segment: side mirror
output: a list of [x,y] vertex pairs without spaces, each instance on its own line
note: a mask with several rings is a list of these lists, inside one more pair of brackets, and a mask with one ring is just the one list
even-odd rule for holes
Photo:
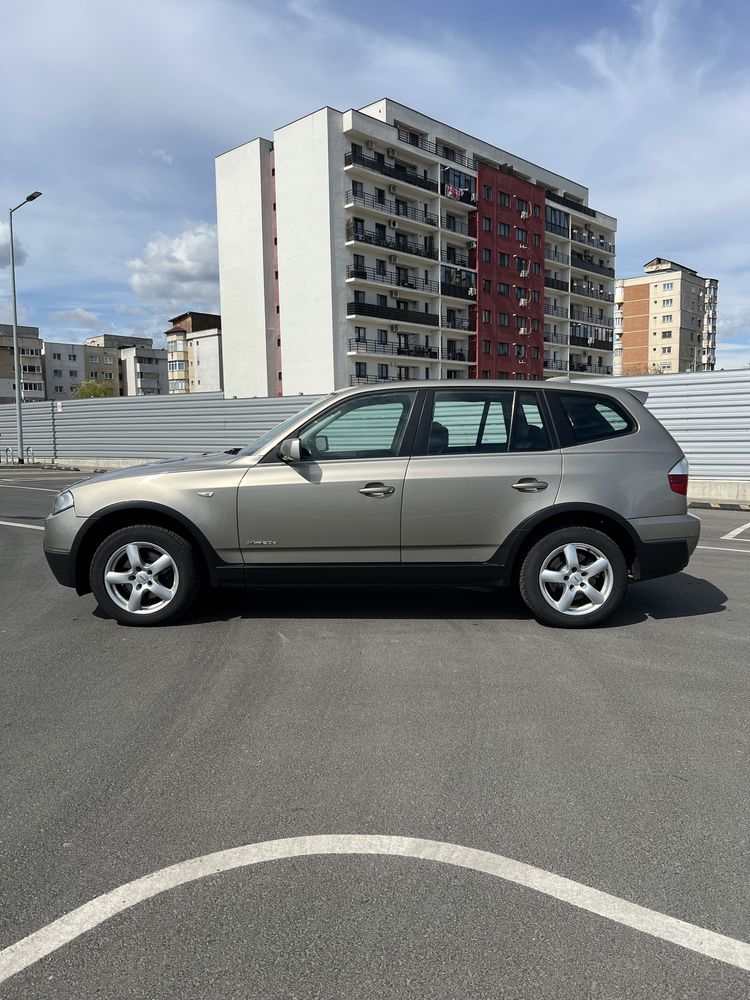
[[300,462],[302,455],[302,446],[299,438],[287,438],[280,444],[279,455],[284,461],[291,462]]

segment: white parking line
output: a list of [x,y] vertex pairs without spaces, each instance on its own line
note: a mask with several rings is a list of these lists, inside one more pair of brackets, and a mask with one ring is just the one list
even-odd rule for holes
[[750,522],[749,522],[731,531],[722,537],[722,540],[732,540],[736,538],[750,528]]
[[5,488],[37,491],[57,493],[61,491],[54,489],[29,486],[22,486],[14,484],[15,483],[0,482],[0,488]]
[[638,905],[539,868],[496,854],[448,843],[405,837],[369,835],[325,835],[292,838],[247,845],[188,860],[149,874],[93,899],[0,952],[0,983],[115,915],[163,892],[208,876],[267,861],[317,855],[386,855],[406,857],[452,865],[491,875],[531,889],[602,917],[739,968],[750,970],[750,944],[720,934]]
[[737,549],[728,547],[722,547],[708,546],[698,545],[697,548],[700,549],[718,551],[739,553],[747,555],[750,555],[750,550]]
[[44,531],[45,530],[43,526],[33,525],[20,522],[15,522],[0,520],[0,525],[10,526],[20,528],[24,528],[32,530]]

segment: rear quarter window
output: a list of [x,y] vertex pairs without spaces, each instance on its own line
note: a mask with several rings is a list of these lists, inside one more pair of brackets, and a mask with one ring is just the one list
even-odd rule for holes
[[633,432],[636,427],[634,420],[620,404],[611,398],[585,393],[559,393],[557,397],[565,426],[565,430],[569,431],[574,443],[579,444],[621,436]]

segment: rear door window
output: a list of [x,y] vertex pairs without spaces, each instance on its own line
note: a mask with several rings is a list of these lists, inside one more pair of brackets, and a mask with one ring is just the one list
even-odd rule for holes
[[628,434],[635,429],[635,423],[630,415],[613,399],[586,393],[560,393],[555,395],[559,401],[566,424],[572,434],[575,443],[585,443]]

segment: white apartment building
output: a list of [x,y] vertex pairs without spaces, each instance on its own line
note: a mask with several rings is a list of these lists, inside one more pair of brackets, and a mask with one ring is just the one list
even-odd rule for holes
[[657,257],[644,264],[644,275],[617,280],[615,289],[616,307],[615,325],[616,339],[615,374],[628,375],[714,370],[716,358],[716,338],[718,279],[701,277],[696,271],[665,258]]
[[568,371],[592,375],[611,374],[616,220],[589,207],[586,187],[386,98],[358,110],[322,109],[275,130],[272,139],[258,138],[217,157],[216,168],[224,385],[227,396],[318,393],[349,385],[384,380],[461,377],[535,379]]
[[170,319],[171,328],[165,331],[168,356],[169,394],[178,394],[221,391],[223,387],[221,316],[194,312],[186,312]]

